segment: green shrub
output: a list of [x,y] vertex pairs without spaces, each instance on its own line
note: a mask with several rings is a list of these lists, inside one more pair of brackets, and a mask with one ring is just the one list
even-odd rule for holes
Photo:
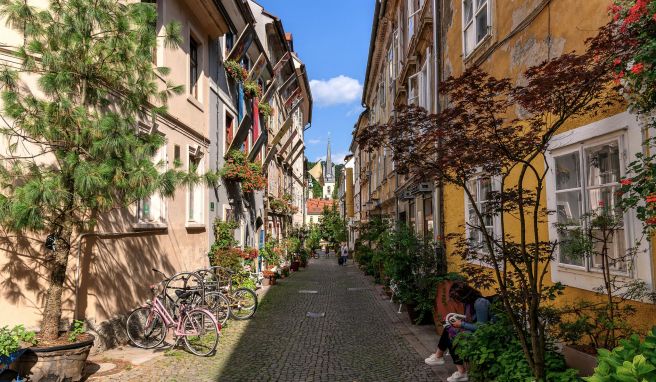
[[78,337],[81,335],[86,331],[84,327],[84,321],[78,320],[74,320],[68,333],[68,340],[69,342],[73,342],[77,341]]
[[656,381],[656,326],[647,335],[643,341],[635,334],[628,339],[620,341],[620,345],[611,351],[604,349],[598,349],[598,365],[593,376],[584,379],[589,382],[647,382]]
[[34,345],[36,342],[36,334],[32,331],[27,331],[22,324],[11,329],[7,326],[0,328],[0,357],[9,355],[17,351],[23,347]]
[[[519,341],[514,333],[511,324],[499,313],[495,315],[496,321],[481,325],[475,332],[464,332],[458,335],[454,342],[457,348],[458,355],[468,362],[470,366],[469,375],[471,381],[522,382],[534,381],[533,374],[526,360]],[[570,382],[579,381],[576,370],[566,368],[562,355],[555,352],[553,344],[548,344],[546,357],[547,381]]]

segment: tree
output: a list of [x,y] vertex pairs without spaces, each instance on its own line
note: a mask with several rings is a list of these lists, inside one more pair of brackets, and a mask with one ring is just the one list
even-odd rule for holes
[[324,239],[337,251],[339,247],[340,243],[347,241],[347,229],[345,220],[340,215],[335,204],[330,207],[325,207],[320,219],[319,227]]
[[[619,101],[616,93],[611,90],[613,50],[618,36],[607,26],[593,39],[588,40],[588,49],[581,54],[569,53],[530,68],[524,74],[523,85],[515,85],[508,79],[496,79],[478,68],[470,68],[461,76],[447,79],[440,87],[448,105],[437,115],[427,115],[423,109],[413,106],[400,109],[396,122],[362,129],[356,139],[363,149],[374,150],[385,144],[391,148],[397,171],[455,186],[464,190],[472,218],[464,224],[472,236],[450,235],[455,244],[454,253],[465,259],[463,271],[477,286],[495,288],[520,342],[525,357],[537,381],[545,381],[545,357],[548,338],[546,330],[551,318],[548,303],[560,293],[562,285],[544,282],[558,243],[549,240],[541,226],[549,213],[542,199],[548,167],[543,166],[543,157],[553,136],[571,119],[595,113],[603,107]],[[484,179],[496,189],[488,193],[486,203],[480,204],[476,197],[477,179]],[[499,219],[501,233],[497,235],[485,228],[492,219]],[[488,264],[490,268],[471,265],[475,262]]]
[[[50,235],[53,250],[47,254],[49,273],[41,331],[42,339],[57,339],[62,312],[62,294],[71,247],[76,234],[92,229],[103,212],[124,207],[157,192],[170,197],[180,183],[199,182],[193,168],[188,175],[177,170],[162,171],[160,163],[153,163],[153,156],[164,141],[160,134],[138,134],[138,122],[165,112],[168,98],[183,91],[182,87],[167,83],[160,85],[158,75],[168,75],[168,68],[153,68],[152,57],[157,38],[156,31],[157,11],[153,4],[120,2],[113,0],[50,0],[48,9],[40,10],[21,0],[2,0],[0,4],[0,15],[6,18],[8,25],[24,35],[23,45],[18,47],[16,53],[21,62],[18,70],[6,64],[1,66],[0,77],[3,104],[1,132],[9,143],[7,155],[0,158],[0,225],[20,233],[27,231]],[[180,42],[180,24],[173,23],[165,27],[165,46],[174,47]],[[38,92],[29,91],[23,80],[29,75],[38,77]],[[207,178],[216,182],[216,173]]]

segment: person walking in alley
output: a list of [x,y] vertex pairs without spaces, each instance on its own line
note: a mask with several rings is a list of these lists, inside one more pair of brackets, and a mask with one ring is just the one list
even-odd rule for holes
[[348,256],[348,247],[346,243],[342,243],[340,249],[340,262],[339,260],[340,265],[346,265],[346,263]]
[[489,300],[482,296],[480,292],[463,282],[456,282],[451,287],[448,296],[456,301],[464,304],[465,308],[465,320],[456,320],[450,323],[443,331],[439,341],[437,351],[424,360],[427,365],[445,365],[444,354],[448,350],[457,369],[447,380],[447,382],[465,382],[469,381],[467,372],[463,360],[458,356],[457,351],[453,344],[453,340],[459,332],[467,331],[472,332],[476,330],[478,326],[491,320],[490,304]]

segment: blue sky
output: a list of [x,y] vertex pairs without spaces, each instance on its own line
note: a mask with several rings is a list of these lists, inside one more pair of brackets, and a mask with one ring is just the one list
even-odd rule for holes
[[294,48],[306,66],[313,91],[314,105],[312,126],[305,134],[307,158],[312,161],[325,157],[327,139],[330,133],[333,159],[343,159],[350,145],[352,128],[361,110],[361,94],[367,62],[372,20],[375,0],[255,0],[271,13],[281,18],[286,32],[291,32],[294,37]]

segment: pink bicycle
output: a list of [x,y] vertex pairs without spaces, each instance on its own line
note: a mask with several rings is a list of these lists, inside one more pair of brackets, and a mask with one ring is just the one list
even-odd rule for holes
[[[154,296],[152,301],[148,300],[145,305],[132,311],[126,320],[126,331],[129,338],[135,346],[146,349],[157,347],[163,343],[170,328],[173,328],[173,334],[175,338],[175,347],[182,338],[187,349],[192,353],[199,356],[207,356],[214,353],[218,344],[221,326],[211,312],[201,307],[193,307],[189,300],[196,295],[197,290],[174,290],[178,300],[176,304],[178,309],[173,316],[164,305],[165,294],[160,291],[162,283],[151,286]],[[183,273],[173,277],[199,277],[193,273]]]

